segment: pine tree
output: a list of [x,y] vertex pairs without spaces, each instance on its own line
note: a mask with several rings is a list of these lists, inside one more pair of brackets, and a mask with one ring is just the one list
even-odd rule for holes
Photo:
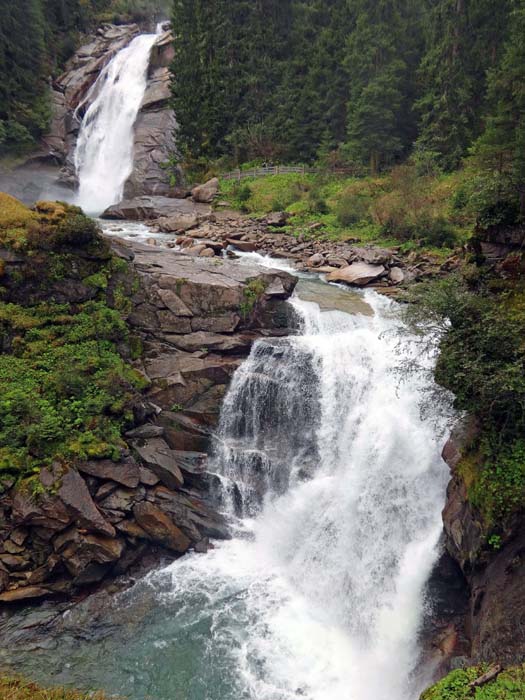
[[507,0],[495,3],[490,0],[436,0],[429,17],[427,42],[427,50],[419,71],[423,87],[423,94],[417,104],[421,117],[418,147],[435,154],[441,166],[447,170],[456,168],[473,140],[479,133],[486,83],[486,70],[497,61],[507,23],[508,5]]
[[409,0],[382,0],[372,3],[368,0],[354,0],[355,26],[349,38],[347,47],[346,66],[351,84],[348,106],[347,141],[347,153],[355,160],[369,163],[370,171],[375,174],[380,168],[393,162],[403,154],[409,146],[412,118],[408,96],[412,93],[411,78],[411,66],[417,59],[417,45],[415,29],[418,23],[417,5]]
[[499,65],[491,70],[488,77],[488,99],[493,111],[487,121],[485,129],[474,149],[482,166],[499,179],[502,197],[508,189],[516,198],[520,221],[525,223],[525,40],[525,0],[514,0],[512,13],[510,19],[510,33]]

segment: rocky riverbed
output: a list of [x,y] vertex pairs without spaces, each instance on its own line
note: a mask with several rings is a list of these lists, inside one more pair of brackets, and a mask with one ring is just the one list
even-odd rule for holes
[[[149,244],[182,249],[186,255],[194,257],[209,257],[234,256],[239,251],[243,253],[257,252],[263,255],[290,260],[298,271],[312,271],[326,275],[327,281],[338,282],[356,287],[371,287],[383,294],[396,295],[403,286],[429,277],[448,273],[460,263],[455,255],[443,262],[434,255],[421,251],[403,253],[401,247],[385,248],[361,244],[354,240],[338,241],[326,239],[314,223],[309,232],[296,236],[284,227],[290,222],[285,212],[277,212],[257,220],[222,208],[211,209],[211,203],[218,192],[218,180],[193,190],[182,193],[180,198],[154,197],[141,197],[124,201],[111,207],[102,215],[103,219],[118,221],[142,221],[150,228],[152,235],[148,240]],[[119,224],[108,225],[108,230],[119,231]],[[162,240],[155,236],[162,232]]]

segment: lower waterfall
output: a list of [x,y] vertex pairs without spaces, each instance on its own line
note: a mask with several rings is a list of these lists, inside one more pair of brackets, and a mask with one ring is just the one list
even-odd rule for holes
[[[418,635],[427,607],[425,585],[437,555],[448,470],[439,456],[447,413],[437,404],[422,417],[419,407],[431,381],[425,373],[406,372],[402,382],[396,370],[421,352],[404,334],[397,304],[372,292],[359,295],[326,284],[301,280],[291,302],[302,325],[299,335],[257,340],[249,357],[236,372],[223,403],[214,452],[208,465],[232,524],[232,540],[219,542],[206,554],[190,553],[161,570],[153,571],[98,612],[90,606],[66,613],[61,632],[49,647],[17,652],[17,662],[40,678],[81,687],[103,687],[107,692],[137,700],[418,700],[425,679],[421,679]],[[332,309],[329,304],[342,299],[346,311],[353,303],[358,313]],[[431,367],[432,358],[416,358]],[[319,303],[304,300],[313,294]]]

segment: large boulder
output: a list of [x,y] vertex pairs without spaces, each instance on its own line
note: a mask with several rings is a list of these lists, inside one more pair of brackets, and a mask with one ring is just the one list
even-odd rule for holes
[[281,227],[285,226],[290,218],[291,214],[287,212],[281,211],[279,212],[273,212],[267,215],[265,221],[268,226],[273,227]]
[[111,206],[102,213],[101,218],[108,219],[149,220],[161,218],[168,219],[172,219],[175,217],[184,217],[184,219],[191,217],[196,217],[209,214],[210,207],[200,204],[196,204],[188,199],[178,199],[161,196],[142,196],[124,200],[117,204]]
[[212,179],[203,184],[192,189],[192,197],[195,202],[206,203],[211,203],[219,191],[219,182],[218,178],[212,178]]
[[385,268],[381,265],[373,265],[362,262],[356,262],[344,268],[339,269],[327,275],[327,280],[334,282],[342,282],[346,284],[358,286],[364,286],[370,282],[378,279],[383,276],[386,272]]
[[93,501],[87,486],[84,480],[77,471],[71,469],[62,476],[60,486],[58,490],[58,496],[79,525],[88,529],[111,537],[115,537],[115,530],[112,525],[105,520]]

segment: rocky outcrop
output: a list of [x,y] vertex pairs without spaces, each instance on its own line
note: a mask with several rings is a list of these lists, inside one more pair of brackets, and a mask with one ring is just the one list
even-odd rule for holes
[[139,220],[143,221],[156,220],[160,229],[167,228],[174,231],[184,230],[190,222],[196,225],[206,220],[211,211],[210,207],[204,204],[195,203],[189,199],[178,199],[161,196],[142,196],[123,201],[110,207],[103,212],[102,218],[107,219]]
[[468,635],[469,645],[468,656],[473,663],[494,661],[510,664],[518,662],[525,656],[525,600],[523,596],[523,588],[525,577],[525,526],[521,517],[517,516],[512,526],[495,549],[487,543],[487,536],[480,516],[469,500],[466,480],[465,459],[473,459],[472,448],[479,431],[476,421],[470,418],[460,424],[453,432],[443,451],[443,457],[451,469],[451,479],[447,492],[447,500],[443,515],[447,551],[460,566],[466,582],[469,596],[465,625]]
[[[257,336],[286,333],[287,317],[284,301],[293,290],[296,279],[284,272],[237,265],[227,260],[194,258],[176,252],[114,241],[114,254],[132,264],[125,272],[118,264],[118,280],[110,279],[106,285],[111,299],[117,293],[128,300],[120,304],[141,356],[132,363],[148,380],[148,387],[133,402],[133,427],[128,428],[118,455],[110,458],[70,462],[59,460],[41,471],[28,487],[3,479],[0,497],[0,603],[32,602],[51,596],[68,596],[82,588],[122,574],[139,565],[145,556],[177,557],[191,549],[204,553],[209,547],[208,539],[229,537],[227,522],[213,508],[210,496],[216,484],[206,470],[213,428],[217,421],[221,402],[233,373]],[[106,266],[112,257],[107,247],[101,246],[100,261],[88,250],[90,267],[71,249],[71,278],[60,279],[60,295],[45,277],[46,259],[43,252],[38,259],[42,274],[24,279],[25,254],[2,249],[5,274],[18,270],[11,296],[32,303],[44,301],[50,293],[63,304],[92,298],[93,291],[75,277],[95,272],[94,266]],[[123,352],[129,361],[131,353],[123,341]]]
[[[49,132],[43,140],[44,158],[51,157],[62,165],[61,181],[72,186],[76,185],[74,154],[81,121],[96,94],[95,83],[101,72],[118,51],[127,46],[141,31],[137,24],[116,26],[105,25],[81,47],[67,63],[65,72],[53,83],[51,96],[52,118]],[[160,34],[152,50],[146,90],[135,125],[133,170],[125,186],[125,197],[132,197],[148,194],[167,195],[172,190],[166,170],[162,166],[175,151],[174,133],[176,128],[175,116],[169,106],[169,66],[173,56],[172,35],[169,29]]]
[[149,66],[147,87],[134,128],[134,159],[132,172],[125,185],[124,194],[126,198],[147,194],[156,195],[170,195],[172,190],[170,180],[163,166],[176,152],[175,133],[177,125],[174,113],[169,104],[170,96],[170,71],[169,67],[174,55],[172,34],[169,30],[161,34],[153,47]]

